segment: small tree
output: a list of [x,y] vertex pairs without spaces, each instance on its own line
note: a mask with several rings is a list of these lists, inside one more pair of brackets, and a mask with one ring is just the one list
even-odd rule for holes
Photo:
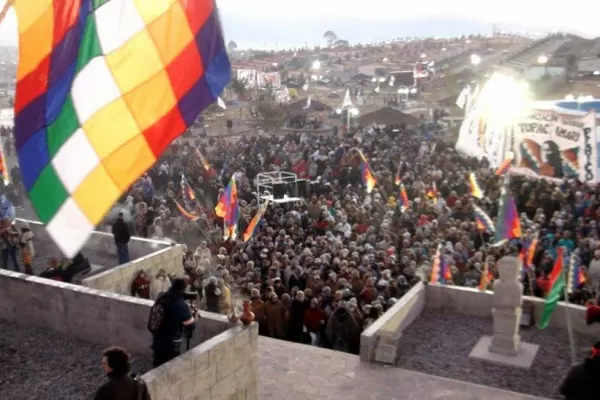
[[254,105],[258,115],[257,122],[258,127],[262,128],[266,132],[275,132],[280,128],[284,126],[286,115],[284,106],[278,102],[274,88],[270,85],[267,85],[259,95]]
[[329,30],[324,33],[323,37],[327,40],[329,48],[330,47],[333,47],[332,46],[337,39],[337,36],[333,31]]
[[231,53],[235,51],[236,50],[238,46],[236,42],[234,41],[230,41],[227,46],[227,50]]
[[235,77],[230,80],[229,87],[238,97],[243,97],[245,96],[247,92],[247,88],[245,82],[244,82],[240,80],[236,77]]

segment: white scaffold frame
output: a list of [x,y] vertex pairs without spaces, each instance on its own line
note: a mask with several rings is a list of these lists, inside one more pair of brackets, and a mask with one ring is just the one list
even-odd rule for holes
[[[303,200],[299,197],[288,197],[287,195],[281,199],[274,199],[273,186],[277,184],[295,184],[298,180],[297,175],[293,173],[284,171],[274,171],[272,172],[263,172],[258,174],[256,180],[256,186],[257,190],[256,192],[258,204],[261,205],[265,202],[270,202],[279,204],[295,202],[300,202]],[[268,194],[264,193],[268,191]]]

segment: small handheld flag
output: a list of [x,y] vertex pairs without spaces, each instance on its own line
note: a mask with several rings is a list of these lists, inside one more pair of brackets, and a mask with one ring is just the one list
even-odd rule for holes
[[430,283],[435,284],[439,283],[440,282],[441,260],[441,249],[442,245],[440,244],[437,249],[435,254],[433,258],[433,263],[431,271],[430,279]]
[[377,182],[363,153],[359,149],[359,153],[361,160],[361,176],[363,183],[367,189],[367,193],[371,193]]
[[496,171],[496,175],[501,176],[503,175],[510,169],[514,156],[512,152],[508,152],[505,158]]
[[493,233],[495,230],[493,222],[489,216],[482,209],[477,206],[474,206],[475,221],[478,229],[485,232]]
[[570,294],[577,290],[581,285],[585,284],[586,280],[585,272],[580,263],[581,262],[578,255],[574,252],[570,257],[569,268],[567,278],[567,290],[569,294]]
[[494,242],[497,243],[506,240],[516,239],[521,237],[521,229],[520,222],[515,203],[513,198],[505,187],[503,187],[500,199],[499,215],[498,216],[496,225]]
[[479,199],[483,198],[483,192],[478,183],[475,175],[472,171],[469,175],[469,180],[470,192],[471,196],[472,196]]
[[401,211],[403,212],[409,208],[409,202],[407,194],[405,188],[403,184],[401,184],[400,187],[400,193],[399,197],[400,207]]
[[268,202],[265,202],[259,209],[253,218],[250,222],[246,230],[243,235],[244,242],[246,242],[253,237],[260,222],[268,206]]

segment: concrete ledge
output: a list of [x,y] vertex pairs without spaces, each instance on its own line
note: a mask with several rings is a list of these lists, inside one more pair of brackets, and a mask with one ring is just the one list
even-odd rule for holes
[[[49,329],[65,335],[77,337],[90,342],[105,346],[116,345],[122,346],[137,354],[150,354],[151,335],[147,329],[147,320],[152,301],[88,288],[81,286],[36,277],[4,270],[0,270],[0,318],[24,325],[30,325]],[[202,318],[191,345],[195,345],[223,332],[233,326],[227,322],[226,317],[209,313],[202,313]]]
[[95,289],[103,290],[124,295],[130,295],[130,288],[134,278],[140,270],[144,270],[151,281],[160,269],[164,269],[168,274],[173,273],[179,276],[183,275],[183,266],[182,262],[183,250],[183,245],[169,245],[170,246],[158,250],[150,254],[116,267],[82,280],[81,285]]
[[399,345],[402,332],[420,315],[425,305],[426,295],[425,286],[420,282],[413,287],[391,308],[378,319],[361,334],[361,340],[360,357],[361,361],[369,362],[378,361],[390,364],[395,364],[397,357],[397,352]]
[[[94,231],[85,244],[82,253],[90,258],[90,262],[98,264],[100,262],[94,259],[99,256],[105,261],[114,259],[114,263],[110,265],[103,265],[104,268],[111,268],[117,264],[117,258],[116,247],[111,233],[99,231]],[[129,243],[130,258],[133,260],[154,253],[159,250],[171,247],[172,243],[167,241],[155,240],[138,237],[132,237]],[[48,234],[45,227],[42,222],[16,218],[17,223],[22,222],[27,222],[36,237],[44,240],[53,241]],[[56,253],[61,253],[57,246]],[[87,254],[87,252],[92,252],[92,254]],[[34,239],[34,247],[36,240]]]
[[[0,270],[0,318],[21,324],[46,328],[68,336],[77,337],[106,347],[116,345],[124,347],[135,354],[150,355],[151,336],[147,329],[147,320],[152,301],[97,290],[8,271]],[[193,339],[190,344],[190,350],[168,363],[142,376],[147,381],[153,400],[185,400],[199,398],[257,400],[257,355],[258,325],[255,323],[248,327],[228,323],[225,316],[203,312]]]
[[257,350],[258,338],[258,325],[255,323],[248,327],[237,325],[209,339],[173,360],[149,372],[142,376],[148,387],[153,400],[167,400],[176,399],[183,400],[201,398],[216,399],[257,400],[258,364]]
[[[447,309],[461,314],[491,318],[494,301],[493,291],[479,291],[478,289],[455,286],[433,285],[426,285],[426,307],[433,309]],[[581,334],[600,337],[600,324],[587,326],[585,322],[585,307],[576,305],[567,304],[563,302],[559,302],[557,308],[553,314],[550,323],[550,328],[566,329],[566,313],[568,310],[574,331]],[[528,296],[523,296],[523,302],[532,304],[534,311],[534,319],[537,324],[544,308],[545,300]]]

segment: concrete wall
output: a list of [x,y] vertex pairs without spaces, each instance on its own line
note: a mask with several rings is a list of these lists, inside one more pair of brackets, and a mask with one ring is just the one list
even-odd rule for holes
[[[0,319],[50,329],[59,333],[106,346],[116,345],[124,347],[133,353],[141,355],[150,355],[151,336],[146,327],[148,314],[153,301],[120,295],[7,271],[0,269]],[[230,324],[225,316],[203,312],[188,352],[166,364],[142,376],[148,384],[153,400],[228,399],[257,400],[257,354],[258,324],[247,327]]]
[[143,377],[149,388],[153,400],[257,400],[257,392],[258,368],[257,361],[258,325],[255,323],[249,327],[236,326],[210,339],[168,363],[147,373]]
[[[446,309],[463,314],[491,318],[493,306],[493,292],[489,291],[480,291],[476,289],[456,286],[432,285],[427,285],[426,290],[426,307],[434,309]],[[576,305],[568,305],[563,302],[559,302],[557,308],[553,314],[549,326],[552,328],[560,328],[565,329],[567,325],[566,314],[568,310],[572,326],[574,331],[585,335],[600,336],[600,324],[589,326],[585,325],[585,307]],[[532,304],[534,308],[534,322],[537,323],[542,315],[545,303],[544,299],[525,296],[523,302],[528,302]]]
[[391,364],[395,364],[402,333],[421,313],[425,306],[426,298],[426,293],[425,286],[420,282],[413,287],[392,307],[378,319],[361,334],[361,340],[360,357],[362,361],[370,362],[377,361]]
[[[111,267],[117,264],[117,254],[112,234],[98,231],[94,231],[86,243],[82,252],[89,259],[91,263],[102,265],[104,260],[109,259],[114,260],[113,265],[104,265],[107,267]],[[171,242],[165,241],[154,240],[137,237],[132,237],[129,243],[130,258],[134,259],[142,257],[171,246]],[[35,235],[34,243],[34,247],[36,240],[45,240],[52,241],[46,230],[45,226],[38,221],[34,221],[16,218],[17,223],[22,222],[27,222]],[[61,251],[56,247],[57,255]],[[49,255],[38,255],[41,256],[51,256]]]
[[[122,346],[137,354],[150,354],[151,335],[147,329],[147,318],[152,301],[91,289],[81,286],[54,281],[0,269],[0,318],[26,325],[32,325],[49,329],[65,335],[73,336],[105,346],[114,345]],[[203,312],[201,321],[190,346],[193,346],[225,331],[231,327],[225,316]]]
[[182,263],[183,249],[183,245],[172,245],[145,256],[133,260],[127,263],[92,276],[83,280],[81,285],[91,288],[126,295],[130,295],[130,290],[132,282],[138,271],[143,269],[146,273],[149,279],[153,279],[160,269],[165,269],[168,274],[173,273],[179,276],[183,275],[183,267]]

